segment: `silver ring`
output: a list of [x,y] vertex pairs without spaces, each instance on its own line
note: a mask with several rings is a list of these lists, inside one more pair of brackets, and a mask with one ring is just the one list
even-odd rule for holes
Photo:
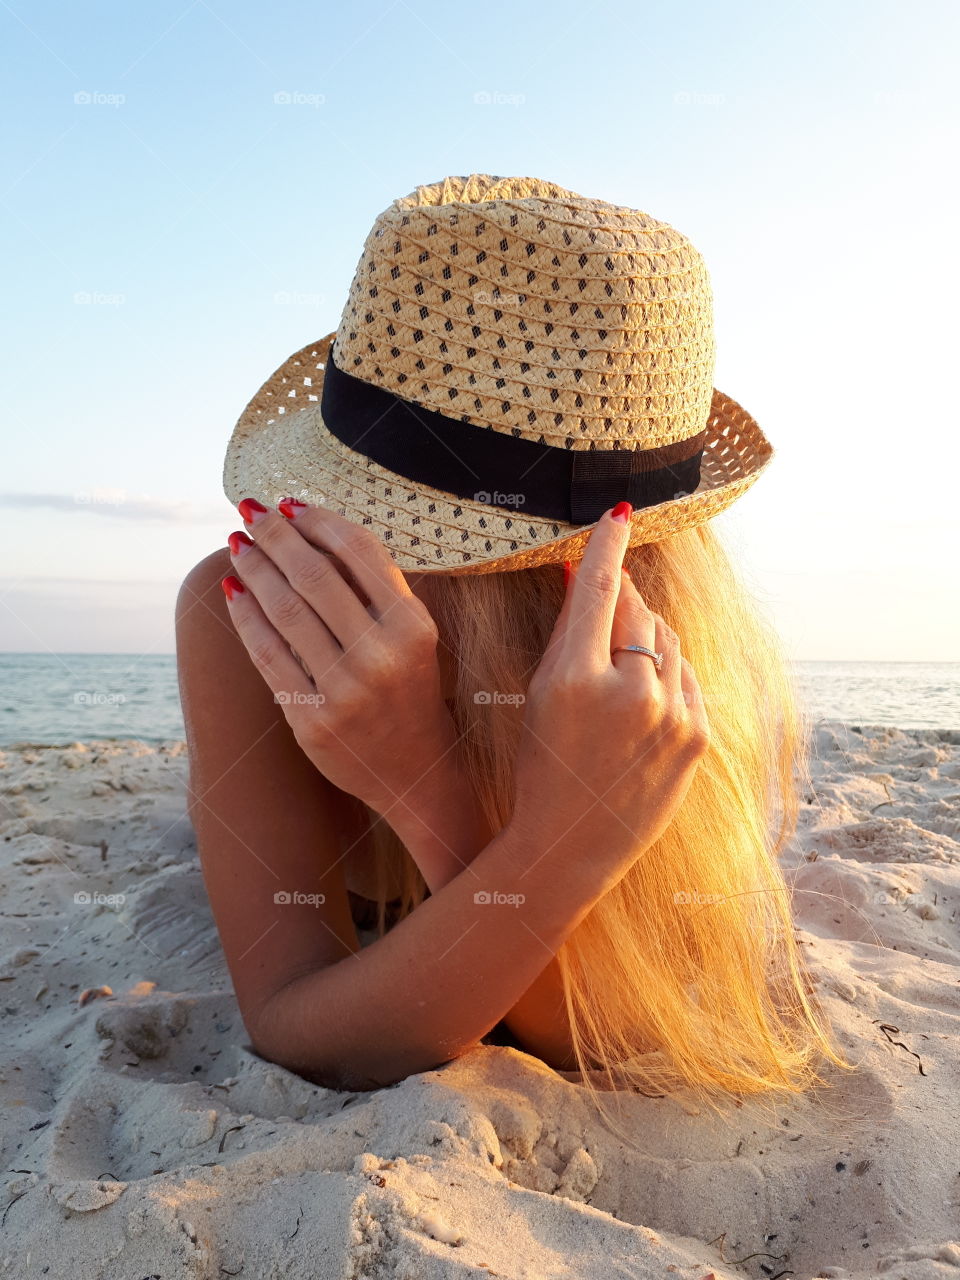
[[653,659],[656,669],[660,670],[663,660],[663,653],[654,651],[641,645],[630,645],[626,646],[620,646],[612,650],[611,654],[611,658],[617,653],[622,651],[639,653],[647,655]]

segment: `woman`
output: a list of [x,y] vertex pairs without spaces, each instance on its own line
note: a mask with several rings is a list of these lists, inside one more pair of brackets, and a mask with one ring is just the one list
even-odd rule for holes
[[249,403],[228,445],[224,486],[246,525],[188,575],[178,603],[178,659],[190,754],[191,810],[206,882],[246,1027],[255,1051],[315,1081],[343,1089],[377,1088],[448,1061],[489,1037],[539,1056],[546,1064],[650,1091],[686,1085],[705,1097],[798,1091],[819,1080],[823,1058],[845,1067],[806,980],[777,854],[793,831],[804,739],[778,642],[743,590],[708,520],[750,486],[773,452],[753,418],[712,387],[714,348],[708,273],[692,244],[665,222],[534,179],[470,175],[420,187],[381,213],[367,238],[337,333],[291,356]]

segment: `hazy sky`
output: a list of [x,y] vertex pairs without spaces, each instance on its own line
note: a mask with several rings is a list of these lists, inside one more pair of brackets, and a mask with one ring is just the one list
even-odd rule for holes
[[718,352],[715,383],[757,417],[778,452],[768,471],[719,521],[751,585],[797,658],[958,659],[956,474],[957,260],[956,206],[958,6],[953,2],[649,3],[447,3],[419,0],[320,6],[304,0],[71,4],[0,3],[4,153],[0,218],[5,304],[0,312],[4,369],[0,649],[171,652],[173,598],[184,573],[240,523],[221,491],[223,451],[236,418],[263,380],[293,351],[336,328],[364,238],[375,216],[396,197],[450,174],[536,175],[588,195],[637,207],[681,229],[704,254],[713,282]]

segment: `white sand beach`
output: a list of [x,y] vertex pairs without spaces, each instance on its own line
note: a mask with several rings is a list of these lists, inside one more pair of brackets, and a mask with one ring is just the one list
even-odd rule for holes
[[828,1073],[834,1087],[789,1103],[731,1105],[724,1117],[701,1113],[685,1099],[627,1096],[622,1114],[642,1152],[629,1151],[599,1120],[583,1088],[524,1053],[492,1045],[376,1093],[344,1094],[318,1088],[249,1051],[212,919],[184,803],[185,746],[95,741],[66,748],[17,746],[0,753],[2,888],[0,927],[0,1088],[4,1174],[0,1198],[0,1276],[196,1280],[209,1277],[432,1280],[485,1275],[534,1280],[640,1278],[874,1276],[927,1280],[960,1275],[960,733],[819,725],[815,732],[814,793],[804,799],[800,836],[784,860],[817,988],[857,1073]]

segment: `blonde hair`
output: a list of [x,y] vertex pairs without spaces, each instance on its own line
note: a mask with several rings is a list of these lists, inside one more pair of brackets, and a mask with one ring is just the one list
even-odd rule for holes
[[[825,1081],[817,1068],[823,1059],[848,1069],[813,992],[793,925],[789,892],[777,857],[797,826],[798,787],[808,783],[807,728],[777,636],[742,585],[716,533],[706,522],[659,542],[628,549],[625,564],[646,603],[677,632],[703,692],[712,738],[683,803],[667,829],[587,915],[557,953],[575,1053],[584,1084],[594,1091],[593,1073],[598,1065],[610,1086],[657,1094],[685,1087],[710,1105],[729,1095],[796,1094]],[[500,574],[436,575],[431,607],[456,672],[454,714],[471,779],[495,832],[509,820],[513,803],[513,766],[524,709],[508,700],[476,703],[476,691],[522,694],[545,649],[563,598],[563,573],[559,563]],[[425,885],[413,861],[382,821],[370,829],[379,868],[391,866],[402,884],[398,919],[423,901]],[[385,927],[384,896],[380,896],[378,929]]]

